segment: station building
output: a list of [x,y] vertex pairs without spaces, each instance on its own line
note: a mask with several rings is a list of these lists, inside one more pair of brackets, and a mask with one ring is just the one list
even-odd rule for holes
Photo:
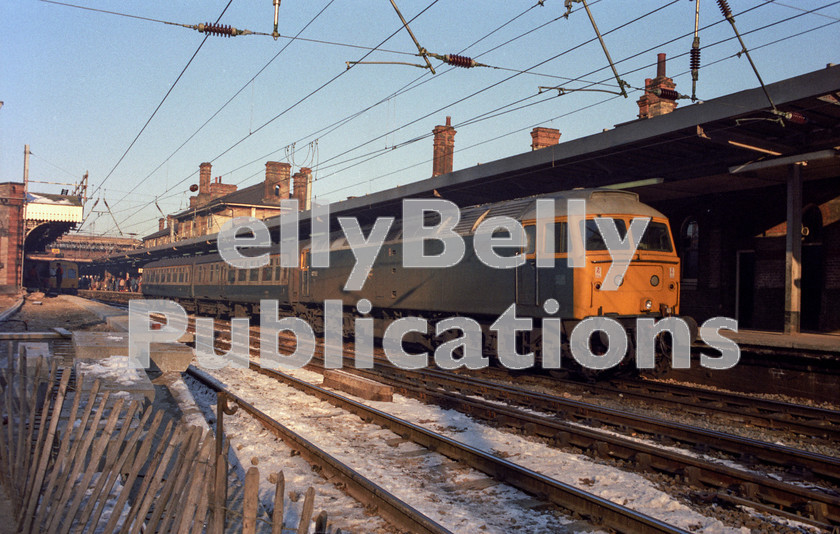
[[27,192],[24,182],[0,182],[0,293],[17,293],[22,285],[25,259],[29,254],[43,252],[49,244],[83,221],[83,206],[80,198],[72,195],[59,195]]
[[236,185],[222,183],[220,176],[211,181],[212,171],[211,163],[205,162],[200,165],[199,182],[196,195],[190,197],[189,208],[178,213],[159,219],[159,227],[158,231],[143,238],[143,246],[148,248],[157,247],[190,238],[217,233],[225,223],[236,217],[247,216],[259,219],[266,219],[281,214],[280,202],[285,199],[294,198],[298,200],[300,209],[309,209],[311,182],[311,169],[303,167],[292,177],[289,163],[270,161],[265,164],[265,178],[263,182],[238,190]]

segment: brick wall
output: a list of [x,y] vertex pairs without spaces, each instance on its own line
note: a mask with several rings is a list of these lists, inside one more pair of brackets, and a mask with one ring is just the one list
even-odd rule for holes
[[22,237],[21,230],[23,195],[23,183],[2,183],[0,187],[0,232],[0,293],[15,293],[20,286],[21,274],[21,265]]

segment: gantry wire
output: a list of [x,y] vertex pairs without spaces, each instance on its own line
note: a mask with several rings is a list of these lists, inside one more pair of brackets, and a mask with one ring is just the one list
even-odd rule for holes
[[[174,89],[201,49],[209,37],[206,35],[198,47],[162,99],[125,151],[111,170],[101,182],[97,186],[89,197],[93,197],[102,187],[112,175],[150,123]],[[230,6],[233,0],[229,0],[225,7],[217,19],[216,24],[220,21],[224,14]]]
[[[777,40],[772,43],[766,44],[755,48],[760,48],[764,46],[769,46],[767,45],[772,44],[786,40],[808,32],[818,30],[816,29],[821,29],[822,27],[830,25],[832,23],[830,23],[818,28],[814,28],[797,33],[796,35],[790,36],[783,38]],[[781,20],[774,23],[772,24],[779,24],[786,21],[797,17],[789,17],[791,18]],[[729,56],[718,61],[723,61],[730,58],[735,56]],[[762,29],[771,26],[769,25],[766,26],[759,29]],[[728,39],[724,41],[727,41],[733,39],[731,38]],[[374,180],[379,179],[379,177],[375,178],[374,179]],[[823,6],[824,7],[822,8],[827,7],[829,6]],[[756,8],[751,8],[751,9],[755,9]],[[752,30],[755,31],[759,31],[757,30]],[[353,184],[356,185],[360,185],[358,184]],[[351,187],[352,185],[351,186],[347,186],[347,187]],[[755,7],[759,7],[761,6],[757,6]],[[796,15],[799,16],[801,15]],[[520,131],[522,130],[517,130]],[[393,173],[388,173],[391,174]]]
[[[352,69],[347,69],[340,72],[329,80],[300,99],[270,119],[210,160],[211,162],[221,157],[232,150],[237,146],[279,118],[331,84]],[[402,26],[386,38],[376,47],[367,52],[362,59],[366,58],[382,45],[402,30]],[[434,0],[410,20],[413,21],[422,15],[432,7],[437,4],[439,0]],[[188,177],[173,185],[169,190],[176,186],[181,184],[190,178]],[[145,205],[140,209],[145,209]]]

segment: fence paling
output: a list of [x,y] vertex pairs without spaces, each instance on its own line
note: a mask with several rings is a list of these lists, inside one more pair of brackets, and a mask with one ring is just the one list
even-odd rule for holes
[[[111,440],[104,470],[80,518],[79,524],[82,530],[92,517],[92,526],[97,525],[103,512],[112,487],[117,480],[127,459],[141,436],[145,434],[144,427],[153,412],[151,406],[144,412],[132,436],[126,442],[126,435],[131,426],[131,422],[139,408],[139,403],[132,402],[126,415],[122,430],[116,440]],[[161,418],[155,417],[149,432],[153,433],[159,424]],[[121,447],[123,447],[123,453],[117,457]]]
[[[54,361],[48,377],[42,375],[43,361],[37,362],[34,375],[28,373],[22,354],[16,371],[13,365],[0,371],[0,410],[6,424],[0,426],[0,476],[17,511],[18,533],[47,532],[54,534],[91,531],[97,528],[107,505],[113,506],[103,531],[107,533],[122,531],[137,533],[141,531],[215,534],[224,532],[228,481],[227,450],[229,443],[224,443],[222,454],[216,455],[216,439],[197,427],[184,427],[167,421],[160,440],[154,439],[163,422],[163,412],[149,407],[140,413],[140,402],[118,399],[109,407],[110,396],[97,379],[87,396],[77,387],[63,432],[58,432],[71,374],[70,369],[64,369],[58,381],[58,367]],[[277,475],[271,520],[258,517],[259,471],[253,466],[248,472],[244,485],[245,501],[241,516],[243,534],[255,533],[258,522],[269,524],[273,534],[283,531],[285,479],[281,470]],[[306,492],[296,531],[300,534],[309,532],[314,506],[315,490],[310,487]],[[327,513],[322,511],[315,520],[315,533],[327,531]],[[127,478],[115,492],[114,487],[123,472]],[[139,480],[140,471],[145,465],[147,474]],[[134,495],[131,505],[126,509],[130,493]]]
[[65,514],[64,506],[69,500],[78,477],[82,474],[89,451],[111,392],[105,391],[99,404],[99,409],[95,410],[89,431],[82,429],[80,445],[76,450],[68,469],[68,475],[65,479],[61,490],[56,501],[56,513],[51,514],[47,526],[47,533],[52,534],[57,534]]
[[143,521],[152,505],[156,494],[163,481],[164,476],[171,457],[180,446],[187,435],[187,430],[183,427],[175,427],[170,420],[166,426],[163,433],[167,446],[158,448],[145,476],[138,496],[128,515],[125,525],[131,525],[130,534],[139,534],[143,525]]
[[[32,522],[34,518],[40,492],[49,459],[51,447],[44,447],[44,452],[39,459],[38,466],[32,491],[28,496],[29,498],[24,516],[23,533],[29,532]],[[70,376],[69,372],[63,374],[59,387],[46,439],[46,443],[52,444],[54,439]]]

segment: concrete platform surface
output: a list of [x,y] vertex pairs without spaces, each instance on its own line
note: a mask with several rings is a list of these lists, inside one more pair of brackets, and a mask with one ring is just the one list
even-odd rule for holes
[[834,334],[824,334],[806,333],[786,334],[779,332],[748,330],[743,330],[736,332],[721,330],[721,334],[733,340],[741,347],[756,347],[760,348],[800,350],[840,354],[840,335]]
[[75,368],[79,390],[83,395],[91,389],[95,380],[100,380],[100,391],[110,391],[113,400],[120,396],[126,401],[132,400],[153,402],[155,398],[155,389],[144,370],[129,366],[128,356],[121,356],[117,355],[93,360],[76,359]]

